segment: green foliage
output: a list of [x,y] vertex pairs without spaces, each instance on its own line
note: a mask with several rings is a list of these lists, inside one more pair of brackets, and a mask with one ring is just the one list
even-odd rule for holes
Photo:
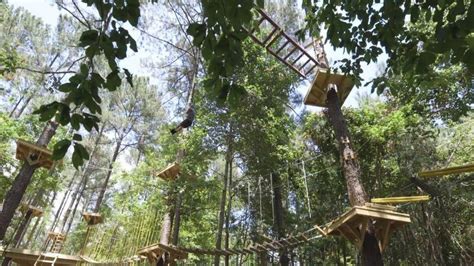
[[211,0],[201,1],[204,21],[201,23],[193,23],[188,26],[187,33],[193,37],[193,44],[201,49],[203,57],[207,63],[206,67],[208,74],[209,83],[214,85],[214,90],[218,91],[217,98],[224,101],[231,92],[232,98],[236,95],[240,94],[241,87],[231,82],[235,70],[241,65],[244,54],[242,42],[248,35],[244,28],[250,26],[252,19],[252,8],[263,8],[263,1],[256,1],[252,0],[238,1],[235,0],[227,1],[224,6],[221,1]]
[[[410,72],[421,74],[433,64],[438,55],[448,55],[447,62],[454,64],[462,62],[469,68],[471,73],[474,73],[473,56],[474,49],[471,44],[471,37],[474,27],[474,4],[470,1],[389,1],[358,1],[357,3],[340,1],[309,1],[303,1],[303,6],[306,12],[307,30],[314,36],[319,36],[322,28],[327,29],[327,40],[335,47],[342,48],[352,55],[352,59],[345,59],[341,60],[343,70],[347,72],[351,71],[358,76],[362,70],[361,63],[375,62],[378,56],[385,52],[389,55],[388,68],[397,71]],[[425,30],[412,30],[417,24],[425,25]],[[434,25],[428,32],[426,24]],[[401,58],[404,64],[398,64]]]
[[[138,0],[124,0],[111,2],[98,0],[83,0],[89,6],[95,6],[103,22],[101,28],[94,29],[90,28],[82,33],[79,39],[79,46],[85,48],[85,55],[89,60],[89,64],[82,64],[79,71],[69,78],[69,82],[58,87],[59,91],[66,93],[66,96],[62,102],[54,102],[40,107],[35,113],[40,115],[42,121],[46,121],[55,116],[57,121],[63,126],[71,124],[76,131],[82,126],[85,130],[90,131],[94,128],[98,131],[99,115],[103,114],[100,105],[102,100],[99,92],[102,88],[114,92],[121,84],[121,78],[119,74],[123,73],[128,82],[133,86],[131,74],[127,69],[120,69],[117,64],[117,60],[124,59],[127,55],[128,48],[137,52],[136,42],[126,29],[117,25],[117,21],[128,22],[133,26],[137,25],[140,13]],[[100,55],[105,55],[110,71],[105,80],[93,67],[93,59]],[[82,165],[84,160],[88,160],[88,152],[80,145],[74,144],[73,163],[76,168]],[[56,146],[63,149],[55,152],[55,159],[60,159],[65,153],[66,145]],[[88,111],[73,112],[70,106],[84,105]]]

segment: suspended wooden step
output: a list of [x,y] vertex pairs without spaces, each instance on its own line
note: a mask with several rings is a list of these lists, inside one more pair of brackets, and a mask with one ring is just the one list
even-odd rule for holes
[[103,222],[103,220],[102,216],[98,213],[85,212],[82,214],[84,219],[87,223],[89,225],[95,225]]
[[379,240],[379,247],[382,252],[388,244],[388,240],[392,232],[404,225],[411,222],[409,214],[397,212],[395,207],[368,203],[364,206],[356,206],[331,222],[325,229],[328,235],[340,235],[344,237],[361,249],[364,239],[366,230],[369,222],[373,222],[375,227],[377,239]]
[[41,208],[35,207],[26,203],[22,203],[20,206],[20,211],[22,211],[24,213],[28,212],[26,211],[31,211],[31,216],[34,217],[39,217],[43,215],[43,210]]
[[43,147],[33,143],[23,140],[18,139],[16,142],[17,144],[16,155],[16,159],[26,161],[29,165],[33,166],[42,167],[49,169],[53,168],[54,162],[51,158],[53,152]]
[[176,179],[180,172],[180,167],[178,163],[176,162],[174,162],[158,173],[157,176],[161,178],[166,181],[171,181]]
[[312,83],[306,95],[304,100],[304,104],[309,105],[323,107],[327,107],[326,103],[328,87],[331,84],[336,85],[337,89],[337,93],[339,100],[340,105],[342,106],[352,89],[354,84],[352,80],[349,76],[332,72],[327,69],[318,69],[315,78]]
[[[4,247],[0,246],[0,254],[7,258],[11,258],[13,262],[18,265],[33,266],[38,261],[37,265],[53,265],[51,261],[55,260],[54,264],[55,266],[70,265],[86,265],[97,264],[99,263],[87,257],[83,256],[78,256],[62,254],[46,252],[34,251],[26,249],[14,248],[9,248],[5,250]],[[45,260],[42,262],[37,260]],[[50,262],[43,262],[48,261]]]
[[459,166],[433,170],[419,172],[417,176],[424,177],[432,177],[448,175],[453,174],[458,174],[470,172],[474,172],[474,164],[469,164],[467,165]]
[[431,198],[427,195],[424,195],[420,196],[411,196],[397,197],[377,198],[372,198],[371,201],[372,203],[383,204],[394,204],[409,203],[420,202],[429,201],[430,199]]
[[152,263],[156,263],[159,259],[164,253],[168,253],[170,258],[169,257],[170,261],[186,259],[188,258],[188,253],[178,248],[171,245],[166,245],[159,243],[158,244],[154,244],[143,248],[137,251],[138,255],[144,256],[148,258],[148,260]]
[[306,78],[314,74],[314,69],[321,64],[306,50],[309,46],[303,46],[286,33],[285,33],[281,27],[262,10],[258,9],[259,18],[257,18],[258,22],[254,28],[246,31],[250,34],[249,35],[255,42],[263,47],[276,58],[302,77]]

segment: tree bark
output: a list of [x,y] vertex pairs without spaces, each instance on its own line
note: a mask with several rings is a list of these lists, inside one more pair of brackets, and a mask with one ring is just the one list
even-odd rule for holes
[[100,207],[103,201],[108,184],[112,173],[113,168],[113,164],[114,164],[120,152],[121,144],[124,136],[121,134],[115,147],[111,162],[109,164],[107,175],[99,193],[99,194],[94,210],[95,213],[99,213]]
[[172,239],[172,244],[176,246],[178,245],[179,239],[179,235],[181,216],[181,207],[182,203],[183,195],[184,192],[178,192],[175,206],[174,214],[174,218],[172,232],[173,230]]
[[[232,204],[232,192],[231,194],[232,188],[232,162],[230,162],[229,165],[228,181],[227,187],[228,185],[227,191],[229,191],[228,196],[227,208],[225,222],[225,249],[229,249],[230,235],[229,231],[231,214]],[[229,266],[229,255],[225,255],[225,266]]]
[[26,241],[24,246],[27,248],[29,248],[31,241],[32,240],[35,233],[41,220],[41,217],[37,217],[33,226],[33,227],[29,233]]
[[[343,171],[346,181],[349,199],[352,206],[363,206],[367,201],[367,195],[360,180],[361,176],[361,170],[357,158],[357,156],[352,146],[350,135],[343,115],[341,110],[339,100],[335,88],[331,86],[327,94],[327,104],[329,120],[335,132],[336,137],[338,141]],[[375,229],[373,224],[369,220],[369,224],[362,247],[362,259],[363,265],[383,265],[382,257],[375,234]]]
[[[224,222],[225,214],[225,209],[227,193],[228,181],[229,159],[228,161],[229,156],[226,156],[226,161],[223,179],[223,186],[221,194],[220,204],[219,215],[218,224],[218,228],[216,236],[216,243],[215,245],[216,249],[221,249],[222,241],[222,234]],[[220,261],[220,257],[219,255],[215,255],[214,260],[214,264],[215,266],[219,266]]]
[[[281,180],[279,174],[275,172],[271,174],[272,181],[273,197],[273,207],[274,219],[273,223],[274,229],[277,234],[278,239],[286,238],[285,237],[284,212],[283,204],[282,203]],[[280,265],[285,266],[289,265],[290,260],[289,260],[286,249],[282,249],[284,250],[280,250],[280,257],[279,259]]]
[[[35,165],[30,165],[26,162],[24,162],[9,191],[7,192],[0,217],[0,241],[4,239],[7,229],[14,215],[15,211],[18,207],[35,171],[38,167]],[[59,124],[50,120],[46,125],[36,143],[37,145],[42,146],[47,146],[51,139],[54,135]]]

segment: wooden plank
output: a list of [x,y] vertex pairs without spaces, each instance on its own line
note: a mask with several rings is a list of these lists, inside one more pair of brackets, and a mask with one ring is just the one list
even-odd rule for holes
[[405,203],[420,202],[429,201],[430,199],[429,195],[423,195],[421,196],[407,196],[397,197],[377,198],[372,198],[371,201],[372,203],[387,204]]
[[451,167],[440,169],[431,170],[419,172],[417,176],[424,177],[432,177],[448,175],[453,174],[458,174],[470,172],[474,172],[474,162],[473,164],[469,164],[460,166]]
[[243,250],[249,254],[253,254],[254,252],[254,251],[248,248],[243,248]]
[[318,232],[324,236],[326,236],[327,235],[325,231],[320,227],[318,225],[314,225],[314,227]]
[[169,164],[168,166],[157,174],[157,176],[167,181],[172,180],[176,178],[180,171],[180,165],[176,162]]

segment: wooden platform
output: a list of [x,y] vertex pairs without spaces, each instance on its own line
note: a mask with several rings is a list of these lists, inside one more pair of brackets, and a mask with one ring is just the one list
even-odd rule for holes
[[432,177],[448,175],[453,174],[458,174],[470,172],[474,172],[474,163],[472,164],[471,164],[460,166],[432,170],[419,172],[418,175],[420,177]]
[[174,162],[158,173],[157,176],[161,178],[166,181],[171,181],[176,179],[180,172],[180,165],[176,162]]
[[[19,265],[31,266],[35,264],[36,260],[42,255],[49,257],[58,257],[53,265],[77,265],[82,263],[91,264],[99,264],[99,263],[89,258],[82,256],[76,256],[56,253],[35,251],[29,250],[27,249],[9,248],[5,251],[3,247],[0,247],[0,253],[6,257],[11,258],[13,262],[17,263]],[[40,262],[36,265],[51,265],[51,263]]]
[[87,223],[89,225],[94,225],[99,224],[103,222],[103,220],[102,216],[98,213],[95,213],[85,212],[82,214],[84,219]]
[[54,162],[51,158],[53,152],[43,147],[37,145],[33,143],[19,139],[17,140],[16,159],[26,161],[29,165],[34,166],[43,167],[49,169],[53,168]]
[[26,211],[30,211],[32,212],[31,216],[34,217],[39,217],[43,215],[43,210],[39,208],[33,206],[26,203],[22,203],[20,206],[20,211],[22,211],[24,213],[28,212]]
[[315,78],[312,83],[304,99],[304,104],[309,105],[323,107],[327,107],[326,102],[327,97],[328,85],[333,84],[337,86],[337,92],[341,107],[351,91],[354,84],[351,78],[346,75],[335,73],[331,73],[326,69],[319,69],[316,74]]
[[139,256],[143,256],[147,257],[150,262],[156,262],[164,253],[168,253],[171,261],[178,260],[187,259],[188,257],[188,253],[183,251],[180,249],[171,245],[166,245],[158,243],[143,248],[138,250],[137,252]]
[[366,230],[369,222],[374,222],[377,237],[379,241],[379,247],[382,252],[388,244],[388,240],[392,232],[404,225],[411,222],[409,214],[397,212],[395,207],[368,203],[364,206],[356,206],[328,224],[325,230],[327,235],[341,235],[353,243],[359,248],[361,248],[364,240]]

